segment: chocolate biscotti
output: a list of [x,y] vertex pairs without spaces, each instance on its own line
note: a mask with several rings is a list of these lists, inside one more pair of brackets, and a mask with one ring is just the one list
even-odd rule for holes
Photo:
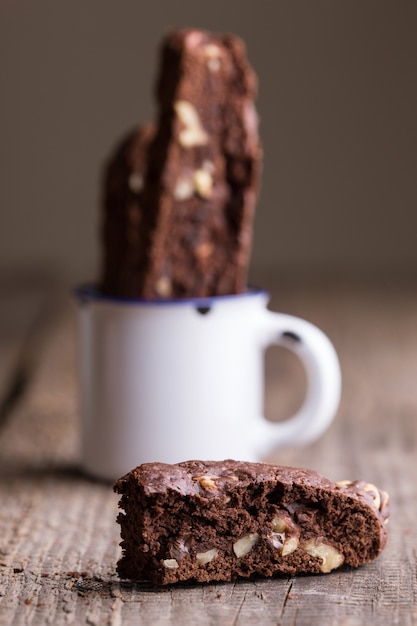
[[333,483],[313,471],[256,463],[250,463],[229,460],[222,462],[193,461],[176,464],[149,463],[138,467],[116,482],[114,490],[121,495],[120,508],[124,510],[118,517],[121,528],[123,554],[117,566],[119,577],[162,584],[184,581],[229,581],[242,577],[305,573],[327,573],[344,565],[356,567],[373,560],[382,550],[386,541],[386,524],[389,515],[388,495],[373,485],[362,481]]
[[154,125],[149,123],[136,128],[123,138],[110,158],[104,172],[102,210],[102,225],[101,238],[103,257],[100,282],[103,293],[114,296],[128,296],[137,294],[137,280],[139,256],[139,237],[143,213],[143,195],[147,166],[147,156],[149,144],[155,133]]
[[256,77],[247,60],[244,44],[236,36],[216,36],[200,30],[171,31],[163,41],[160,72],[157,84],[158,117],[156,135],[150,146],[144,198],[146,209],[141,226],[141,238],[138,246],[140,262],[135,295],[147,298],[194,297],[239,293],[245,290],[252,238],[252,222],[259,186],[261,159],[261,149],[258,134],[258,120],[254,103],[257,87]]

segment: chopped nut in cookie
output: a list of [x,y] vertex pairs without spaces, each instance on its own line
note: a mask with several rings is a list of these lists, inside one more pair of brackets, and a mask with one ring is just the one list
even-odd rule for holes
[[218,491],[218,488],[215,481],[217,478],[217,476],[196,476],[198,477],[193,477],[193,480],[199,482],[200,486],[205,489],[208,490],[213,490]]
[[258,542],[260,537],[258,533],[249,533],[238,540],[233,544],[233,550],[236,556],[240,558],[248,554],[252,549],[254,545]]
[[311,539],[302,546],[303,550],[311,556],[320,558],[323,561],[320,568],[322,573],[327,573],[341,566],[344,562],[344,556],[332,546],[316,539]]
[[174,103],[174,108],[178,116],[184,127],[179,133],[179,143],[185,148],[206,144],[208,140],[208,136],[203,127],[196,109],[192,104],[184,100],[179,100]]
[[195,187],[193,179],[190,177],[188,178],[179,178],[177,182],[173,192],[173,196],[175,200],[182,201],[190,198],[194,195]]
[[286,515],[282,517],[275,516],[272,521],[272,528],[273,532],[269,535],[268,539],[273,547],[282,550],[282,556],[284,557],[292,553],[298,548],[300,531],[294,524],[289,517]]
[[176,569],[180,566],[179,565],[176,559],[165,559],[164,561],[163,559],[163,564],[166,569]]
[[212,191],[213,185],[213,180],[211,174],[207,170],[203,169],[198,169],[194,174],[193,180],[194,182],[194,187],[196,191],[200,197],[205,199],[210,197]]
[[[381,497],[381,501],[380,510],[383,511],[385,510],[388,505],[389,501],[389,495],[388,493],[384,491],[380,491]],[[387,523],[388,521],[388,517],[385,521]]]
[[208,44],[205,48],[205,52],[207,59],[207,67],[214,73],[219,71],[221,67],[221,56],[222,56],[220,48],[214,44]]
[[341,488],[346,488],[352,485],[352,481],[348,480],[343,480],[336,482],[336,485]]
[[129,177],[128,180],[128,185],[130,190],[135,193],[139,193],[143,190],[144,186],[144,179],[143,175],[137,172],[132,172]]
[[344,489],[349,489],[354,491],[359,494],[364,492],[370,496],[376,509],[382,513],[387,506],[389,500],[389,496],[386,492],[379,489],[375,485],[371,483],[367,483],[363,481],[355,481],[343,480],[336,483],[339,488]]
[[286,523],[283,518],[278,517],[274,517],[272,521],[272,526],[274,533],[284,533],[287,529],[288,531],[288,527]]
[[377,487],[374,485],[370,483],[365,483],[363,487],[364,491],[368,492],[372,497],[374,502],[375,507],[379,510],[381,506],[381,498],[380,493]]
[[295,537],[289,537],[289,538],[285,540],[282,551],[282,555],[283,557],[288,556],[288,555],[293,553],[298,547],[299,543],[299,539],[298,538],[294,536]]
[[197,561],[199,565],[204,565],[212,561],[218,554],[218,549],[214,548],[204,552],[197,553]]
[[168,277],[164,276],[161,276],[156,282],[154,287],[157,294],[161,297],[169,297],[172,293],[172,285],[171,281]]

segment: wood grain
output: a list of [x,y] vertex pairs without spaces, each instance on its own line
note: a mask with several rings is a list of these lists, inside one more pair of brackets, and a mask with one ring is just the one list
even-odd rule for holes
[[[90,480],[78,473],[78,414],[76,386],[76,352],[74,310],[69,299],[60,301],[57,315],[49,321],[29,387],[0,432],[0,625],[72,624],[109,625],[203,625],[238,626],[257,624],[276,626],[388,624],[417,624],[417,586],[416,575],[417,545],[416,508],[417,496],[417,291],[410,285],[385,285],[285,284],[274,284],[271,308],[304,317],[321,327],[334,342],[342,363],[344,387],[340,410],[330,429],[318,442],[305,448],[277,452],[268,459],[278,463],[310,467],[335,480],[365,478],[391,493],[391,516],[388,546],[375,562],[359,569],[336,571],[329,575],[236,582],[232,584],[180,586],[160,589],[118,581],[114,568],[119,555],[119,529],[116,523],[117,499],[109,485]],[[294,362],[285,366],[285,356],[278,352],[269,359],[267,375],[267,414],[288,414],[302,393],[303,378]]]

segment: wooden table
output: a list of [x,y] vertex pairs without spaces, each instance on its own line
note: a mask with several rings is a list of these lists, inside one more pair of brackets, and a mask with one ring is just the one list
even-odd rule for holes
[[[13,283],[1,282],[0,337],[0,420],[0,625],[14,624],[169,625],[321,625],[417,624],[417,594],[416,571],[417,549],[417,290],[414,285],[377,283],[353,285],[307,281],[291,283],[277,280],[273,284],[272,308],[304,317],[321,327],[330,336],[340,356],[344,382],[342,402],[335,423],[319,441],[305,448],[276,453],[269,459],[282,464],[308,466],[335,480],[365,478],[391,493],[391,516],[388,545],[378,560],[357,570],[336,571],[328,575],[156,589],[147,585],[119,582],[114,569],[119,555],[119,528],[115,521],[118,501],[110,486],[85,478],[77,471],[79,418],[77,407],[75,321],[71,299],[57,289],[30,281],[20,289]],[[267,356],[267,413],[288,415],[298,400],[304,377],[293,357],[277,349]]]

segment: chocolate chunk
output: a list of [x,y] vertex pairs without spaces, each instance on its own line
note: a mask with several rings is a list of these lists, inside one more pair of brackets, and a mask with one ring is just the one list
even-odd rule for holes
[[117,565],[119,577],[135,580],[146,580],[156,584],[166,584],[181,581],[229,581],[243,577],[306,573],[327,573],[344,565],[356,567],[375,559],[386,543],[386,524],[389,515],[388,496],[373,485],[362,481],[335,483],[312,471],[269,465],[228,460],[223,462],[209,462],[193,461],[176,464],[149,463],[138,467],[117,481],[114,490],[121,495],[120,508],[124,510],[117,516],[121,529],[123,555]]

